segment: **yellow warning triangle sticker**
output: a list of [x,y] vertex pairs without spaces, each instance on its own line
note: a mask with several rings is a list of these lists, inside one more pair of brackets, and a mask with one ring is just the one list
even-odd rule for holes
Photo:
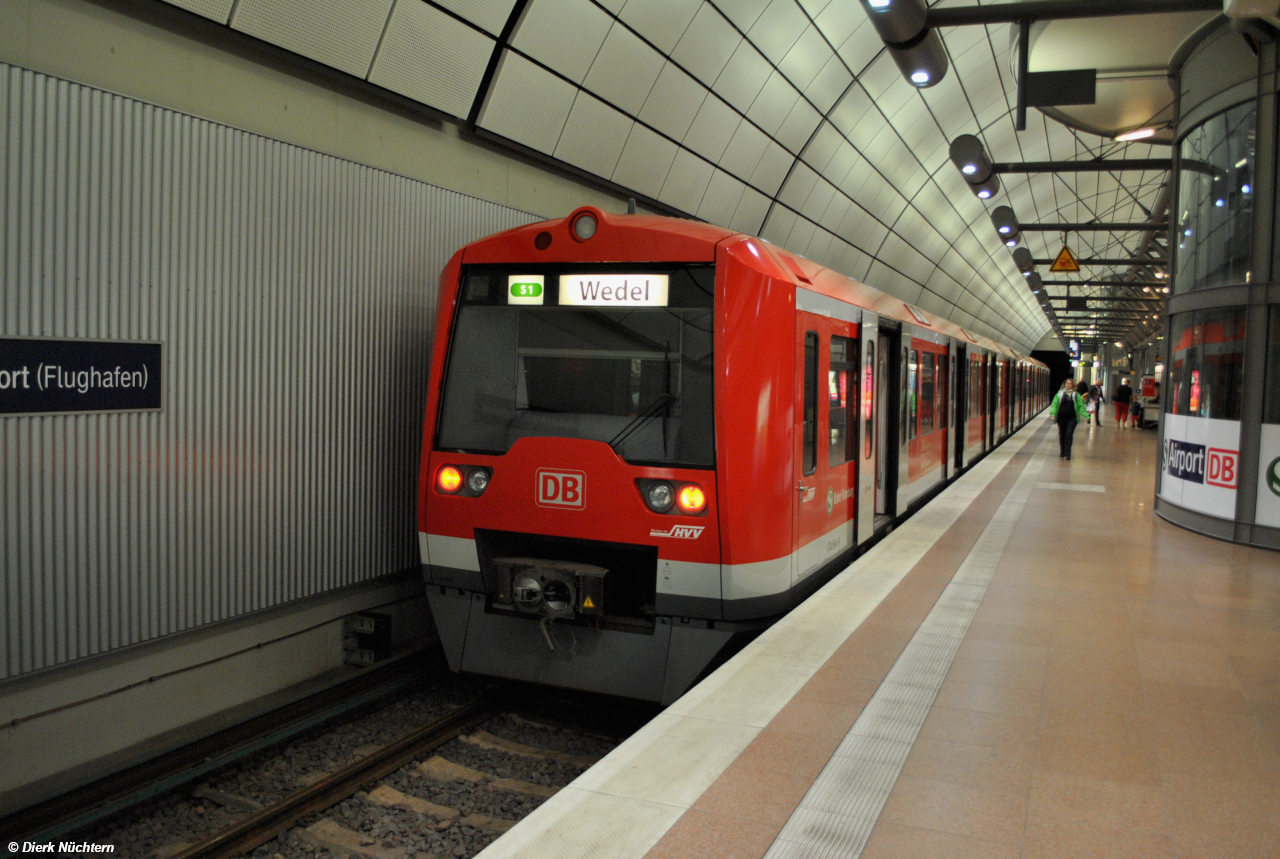
[[593,608],[596,606],[590,596],[585,596],[583,603],[583,608]]
[[1080,270],[1080,266],[1076,258],[1065,244],[1064,245],[1053,263],[1050,267],[1050,272],[1065,272],[1078,273]]

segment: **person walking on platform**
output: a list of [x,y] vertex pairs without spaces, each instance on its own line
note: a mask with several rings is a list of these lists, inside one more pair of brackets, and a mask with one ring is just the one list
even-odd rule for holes
[[1060,446],[1060,458],[1070,461],[1073,436],[1078,423],[1087,419],[1087,412],[1083,400],[1076,390],[1075,380],[1069,378],[1063,384],[1062,388],[1054,398],[1050,407],[1050,418],[1058,425]]
[[1090,415],[1090,426],[1096,425],[1101,429],[1101,421],[1102,407],[1105,401],[1101,387],[1097,384],[1091,384],[1088,389],[1088,397],[1086,403],[1086,408]]
[[1113,395],[1112,400],[1114,404],[1117,424],[1117,428],[1127,428],[1131,403],[1133,396],[1133,390],[1128,384],[1128,378],[1123,378]]

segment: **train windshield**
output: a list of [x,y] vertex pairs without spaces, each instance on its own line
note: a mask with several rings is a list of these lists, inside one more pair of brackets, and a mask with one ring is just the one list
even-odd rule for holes
[[587,439],[608,443],[629,463],[714,467],[713,402],[713,266],[585,266],[572,267],[466,268],[450,345],[438,426],[437,447],[474,453],[504,453],[521,437],[555,437]]

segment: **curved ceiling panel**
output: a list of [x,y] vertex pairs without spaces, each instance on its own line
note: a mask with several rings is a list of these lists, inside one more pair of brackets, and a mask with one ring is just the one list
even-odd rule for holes
[[[848,0],[513,0],[238,0],[230,26],[410,98],[613,183],[689,216],[759,235],[985,334],[1029,350],[1051,326],[990,224],[988,207],[1011,205],[1022,222],[1147,221],[1159,203],[1168,172],[1004,174],[1002,194],[988,203],[977,200],[948,159],[949,142],[961,134],[977,134],[995,161],[1159,157],[1168,151],[1083,135],[1033,112],[1026,131],[1014,132],[1009,25],[955,27],[940,31],[952,69],[938,86],[920,91],[905,82],[861,7]],[[1136,252],[1141,233],[1072,233],[1073,248],[1083,258],[1113,258]],[[1025,231],[1021,240],[1037,259],[1056,254],[1062,234]],[[216,20],[224,20],[231,0],[168,0]],[[509,45],[494,41],[509,32]]]

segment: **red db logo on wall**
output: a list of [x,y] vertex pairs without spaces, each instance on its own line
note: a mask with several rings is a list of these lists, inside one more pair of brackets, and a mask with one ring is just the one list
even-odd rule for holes
[[1206,482],[1211,485],[1231,489],[1237,488],[1238,457],[1238,451],[1209,448],[1207,452]]
[[536,473],[537,486],[536,493],[536,502],[539,506],[563,508],[583,508],[585,504],[584,496],[585,480],[585,472],[538,469]]

